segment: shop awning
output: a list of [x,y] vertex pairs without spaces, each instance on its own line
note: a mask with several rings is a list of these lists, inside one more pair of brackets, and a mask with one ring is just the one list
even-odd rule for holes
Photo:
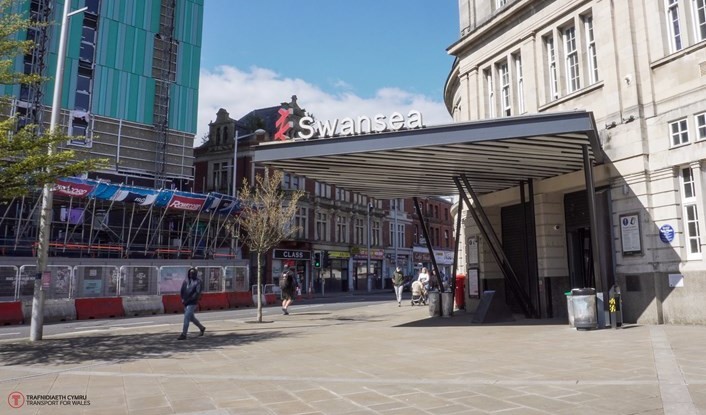
[[342,137],[263,143],[255,149],[254,162],[380,199],[434,196],[447,196],[459,194],[452,178],[465,175],[478,195],[511,188],[528,179],[542,180],[584,169],[582,147],[587,146],[592,163],[603,162],[592,112],[574,111],[504,118],[407,130]]

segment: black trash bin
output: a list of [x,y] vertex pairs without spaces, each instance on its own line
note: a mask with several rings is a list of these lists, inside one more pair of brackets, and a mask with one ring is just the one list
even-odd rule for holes
[[579,288],[571,290],[571,304],[573,309],[574,319],[574,326],[578,329],[594,329],[598,327],[596,303],[596,290],[593,288]]

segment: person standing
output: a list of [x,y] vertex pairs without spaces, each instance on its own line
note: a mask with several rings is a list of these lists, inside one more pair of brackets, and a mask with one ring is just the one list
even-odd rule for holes
[[404,285],[404,276],[402,272],[400,267],[398,266],[393,274],[392,279],[392,283],[393,283],[397,301],[398,301],[398,307],[402,307],[401,306],[402,293]]
[[418,282],[419,280],[427,291],[429,289],[430,281],[430,276],[426,267],[423,267],[420,272],[418,278]]
[[282,304],[282,310],[284,315],[289,315],[288,308],[294,300],[296,286],[293,266],[289,270],[284,272],[281,278],[280,283],[281,294]]
[[187,272],[187,278],[183,281],[180,292],[181,298],[184,305],[184,319],[182,332],[178,339],[179,340],[184,340],[187,338],[187,334],[190,323],[193,322],[200,330],[199,336],[203,336],[206,329],[195,316],[195,310],[202,292],[203,283],[199,277],[197,269],[192,267]]

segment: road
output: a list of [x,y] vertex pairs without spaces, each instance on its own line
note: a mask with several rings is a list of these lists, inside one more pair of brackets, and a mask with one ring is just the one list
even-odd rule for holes
[[[156,327],[166,327],[173,325],[176,334],[180,331],[183,320],[183,314],[162,314],[149,316],[120,318],[116,319],[88,320],[51,323],[44,324],[43,337],[48,338],[70,334],[84,334],[106,332],[115,332]],[[373,294],[369,295],[346,295],[322,297],[296,302],[290,307],[297,312],[314,309],[324,312],[332,312],[344,309],[359,307],[382,301],[390,301],[394,294],[387,295],[381,294]],[[210,321],[234,320],[241,320],[256,317],[256,307],[250,307],[197,313],[197,317],[204,325],[208,326]],[[0,326],[0,341],[30,338],[30,324],[23,325]],[[263,310],[263,317],[281,314],[281,309],[277,306],[265,306]]]

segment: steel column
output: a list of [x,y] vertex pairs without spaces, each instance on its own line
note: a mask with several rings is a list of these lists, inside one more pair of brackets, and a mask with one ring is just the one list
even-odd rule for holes
[[601,255],[599,247],[598,232],[598,224],[596,208],[595,188],[592,171],[592,167],[588,151],[588,145],[582,145],[583,161],[589,212],[592,255],[592,261],[595,285],[596,292],[603,292],[603,284],[601,268]]
[[433,268],[435,272],[435,285],[443,290],[443,287],[440,279],[440,275],[429,236],[424,218],[418,202],[418,198],[414,196],[413,200],[417,214],[420,219],[420,222],[426,245],[429,252]]

